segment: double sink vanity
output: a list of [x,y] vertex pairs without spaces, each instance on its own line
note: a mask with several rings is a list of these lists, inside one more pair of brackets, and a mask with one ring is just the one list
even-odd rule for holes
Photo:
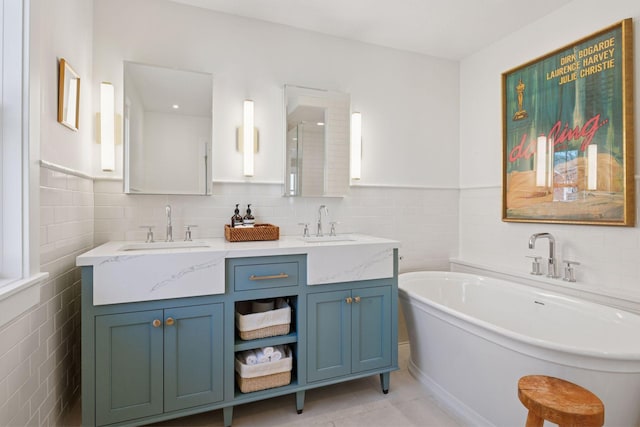
[[[318,213],[318,236],[286,237],[271,241],[231,242],[218,238],[179,242],[108,242],[76,258],[82,269],[82,425],[141,425],[223,408],[225,426],[231,426],[234,405],[290,394],[295,396],[296,411],[303,412],[305,390],[379,373],[383,392],[388,392],[390,372],[397,369],[397,241],[361,235],[322,235],[322,213],[329,214],[324,204]],[[209,72],[196,72],[126,61],[123,67],[123,192],[133,196],[141,194],[211,195],[213,170],[213,75]],[[342,197],[349,192],[350,95],[344,93],[284,84],[284,197]],[[248,306],[265,304],[264,300],[287,304],[287,331],[248,339],[236,325]],[[286,357],[287,381],[262,384],[242,374],[247,353],[276,348]],[[172,240],[171,209],[167,206],[167,240]],[[264,312],[269,317],[280,309]],[[151,225],[147,239],[153,241]]]
[[[363,235],[320,238],[283,237],[276,241],[230,243],[222,239],[207,239],[185,242],[108,242],[78,257],[77,265],[82,267],[82,425],[140,425],[223,408],[225,427],[232,424],[233,406],[281,395],[294,394],[298,414],[303,410],[305,390],[379,373],[383,393],[388,392],[390,372],[397,369],[397,241]],[[286,385],[244,393],[239,390],[235,373],[235,364],[239,352],[286,344],[292,352],[291,381]],[[241,340],[235,325],[235,317],[239,306],[248,302],[277,298],[285,299],[292,309],[289,334],[249,340]]]

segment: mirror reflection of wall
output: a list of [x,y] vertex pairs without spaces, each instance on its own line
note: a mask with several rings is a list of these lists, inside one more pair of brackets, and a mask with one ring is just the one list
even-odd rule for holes
[[343,196],[347,194],[349,185],[349,120],[350,98],[347,94],[287,85],[285,89],[286,109],[286,125],[285,196],[306,196],[310,197],[329,196]]
[[172,69],[130,62],[124,62],[124,143],[125,147],[124,182],[126,193],[147,194],[211,194],[212,93],[213,89],[211,74]]

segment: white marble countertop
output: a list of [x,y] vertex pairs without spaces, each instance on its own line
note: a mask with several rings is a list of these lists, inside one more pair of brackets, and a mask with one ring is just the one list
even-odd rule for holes
[[[229,242],[223,238],[201,239],[194,239],[195,244],[202,242],[203,246],[154,249],[122,250],[120,249],[141,242],[127,241],[114,241],[108,242],[80,255],[76,259],[76,266],[89,266],[101,263],[110,258],[118,256],[127,256],[149,254],[160,254],[204,252],[211,252],[224,253],[224,258],[232,258],[258,256],[296,254],[309,254],[317,251],[322,252],[326,251],[327,247],[350,247],[354,249],[361,246],[377,245],[389,248],[400,248],[400,241],[359,234],[348,234],[354,240],[344,240],[308,243],[298,236],[282,236],[279,240],[269,241]],[[156,241],[157,247],[162,247],[164,241]]]
[[[225,293],[225,258],[231,258],[299,254],[307,254],[307,285],[315,285],[393,277],[393,249],[400,246],[399,241],[352,233],[347,240],[341,240],[310,243],[297,236],[285,236],[276,241],[229,242],[222,238],[210,239],[197,239],[189,244],[202,246],[164,248],[164,241],[146,245],[130,241],[112,241],[97,247],[77,257],[76,266],[93,266],[94,305],[107,304]],[[138,245],[144,249],[125,250]]]

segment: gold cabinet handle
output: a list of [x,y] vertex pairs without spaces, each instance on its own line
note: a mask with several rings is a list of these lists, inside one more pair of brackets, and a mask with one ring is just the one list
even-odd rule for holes
[[281,274],[274,275],[270,275],[260,276],[252,275],[248,278],[253,281],[265,280],[276,279],[282,279],[287,278],[290,276],[288,274],[284,273],[279,273]]
[[345,300],[345,301],[347,304],[351,304],[353,302],[353,298],[351,297],[347,297]]
[[155,328],[157,328],[161,326],[162,324],[161,320],[157,319],[155,319],[154,321],[153,319],[152,326]]
[[354,298],[355,303],[359,303],[361,301],[361,297],[357,296]]
[[167,326],[171,326],[174,325],[175,321],[172,317],[168,317],[165,322],[165,323]]

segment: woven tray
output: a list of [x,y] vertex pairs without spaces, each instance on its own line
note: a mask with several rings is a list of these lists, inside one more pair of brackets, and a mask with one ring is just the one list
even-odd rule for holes
[[238,386],[241,392],[245,393],[268,389],[288,385],[291,381],[291,371],[278,373],[254,378],[243,378],[236,372],[236,378]]
[[225,236],[226,240],[231,242],[250,241],[258,241],[279,240],[279,227],[269,224],[257,224],[252,228],[233,228],[226,224],[225,227]]

